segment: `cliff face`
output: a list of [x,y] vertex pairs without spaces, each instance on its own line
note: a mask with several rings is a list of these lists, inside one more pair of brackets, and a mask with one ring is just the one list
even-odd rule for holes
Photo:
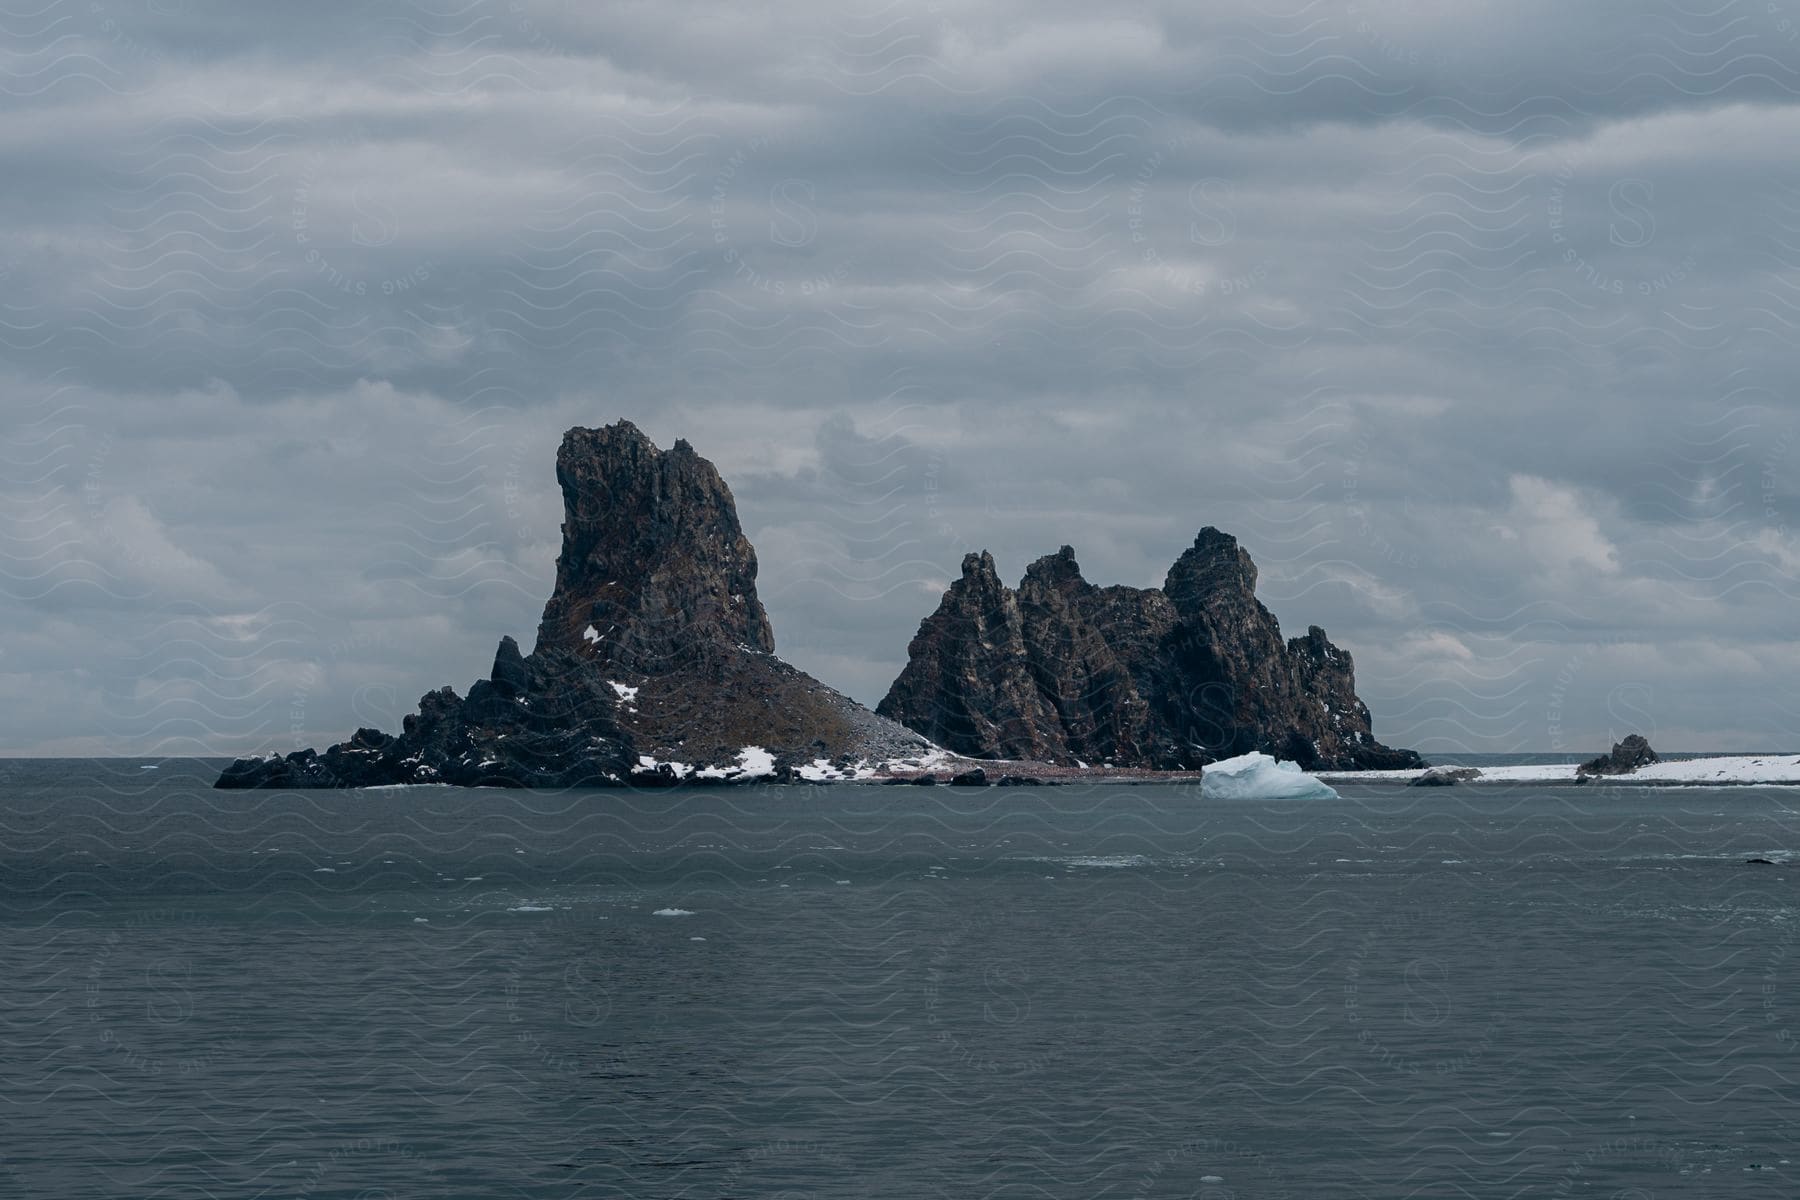
[[366,729],[321,754],[306,749],[283,757],[239,759],[217,781],[220,787],[340,787],[423,782],[517,786],[652,784],[781,776],[826,759],[826,774],[927,753],[925,739],[883,719],[774,656],[771,627],[756,592],[757,558],[738,521],[733,497],[715,469],[683,440],[662,452],[630,422],[568,431],[556,459],[566,514],[555,586],[545,605],[534,652],[525,656],[511,637],[502,638],[490,674],[461,697],[448,687],[427,694],[397,737]]
[[1368,710],[1355,695],[1353,661],[1318,628],[1284,643],[1275,617],[1255,597],[1256,567],[1234,538],[1208,527],[1172,566],[1161,589],[1094,586],[1083,579],[1069,546],[1030,565],[1016,593],[1000,582],[989,554],[966,556],[962,573],[909,646],[909,662],[876,710],[951,750],[974,757],[1183,769],[1258,749],[1296,762],[1308,770],[1422,766],[1416,753],[1384,747],[1373,739]]
[[732,495],[715,468],[683,439],[663,453],[632,425],[623,422],[601,429],[573,428],[565,434],[555,468],[564,499],[565,519],[555,585],[539,626],[537,647],[575,651],[594,661],[627,669],[662,673],[690,659],[696,651],[723,645],[773,654],[773,633],[756,592],[757,563],[754,549],[741,530]]

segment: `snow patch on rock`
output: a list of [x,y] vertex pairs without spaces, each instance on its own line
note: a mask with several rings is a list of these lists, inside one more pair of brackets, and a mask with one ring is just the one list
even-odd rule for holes
[[696,772],[697,778],[741,780],[773,776],[775,769],[775,762],[772,754],[760,746],[747,746],[737,753],[737,765],[733,767],[706,767]]

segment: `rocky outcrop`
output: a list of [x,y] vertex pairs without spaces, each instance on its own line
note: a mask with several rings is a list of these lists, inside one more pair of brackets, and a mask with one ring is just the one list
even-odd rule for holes
[[1639,767],[1659,761],[1658,756],[1644,737],[1633,733],[1613,745],[1609,754],[1600,756],[1579,765],[1576,769],[1577,777],[1594,775],[1613,776],[1634,773]]
[[665,453],[627,421],[599,429],[575,428],[566,433],[555,465],[566,511],[555,585],[540,622],[536,646],[573,651],[588,661],[633,672],[665,674],[718,647],[734,647],[767,655],[774,652],[773,632],[756,592],[757,562],[753,547],[742,532],[731,493],[713,465],[680,439]]
[[1368,709],[1355,694],[1353,660],[1315,626],[1303,637],[1283,641],[1277,620],[1255,597],[1256,567],[1235,539],[1209,526],[1169,569],[1163,588],[1099,587],[1084,580],[1069,546],[1031,564],[1016,591],[1000,583],[990,554],[966,555],[958,578],[909,646],[909,662],[876,710],[958,753],[977,758],[1038,760],[1055,763],[1184,769],[1258,750],[1296,763],[1306,770],[1403,769],[1425,765],[1415,752],[1388,748],[1374,740]]
[[619,696],[604,678],[585,671],[568,655],[556,652],[523,657],[509,636],[500,643],[491,677],[473,684],[464,698],[447,686],[422,697],[416,714],[406,716],[399,736],[365,728],[321,754],[309,749],[276,758],[240,759],[228,767],[214,786],[303,788],[354,787],[415,783],[532,787],[606,786],[630,777],[638,764],[631,744],[618,725]]
[[460,696],[448,687],[426,694],[397,737],[367,728],[328,750],[237,760],[218,779],[219,787],[350,787],[405,783],[520,786],[666,785],[790,777],[800,766],[828,779],[867,764],[922,757],[934,749],[924,738],[878,716],[774,656],[771,627],[756,592],[757,558],[739,523],[732,495],[713,466],[683,441],[662,452],[629,422],[598,429],[573,428],[565,435],[555,463],[566,515],[554,590],[545,606],[535,649],[525,656],[511,637],[502,638],[489,675]]
[[1445,787],[1480,778],[1481,774],[1479,769],[1471,767],[1457,767],[1444,766],[1430,768],[1407,782],[1410,787]]

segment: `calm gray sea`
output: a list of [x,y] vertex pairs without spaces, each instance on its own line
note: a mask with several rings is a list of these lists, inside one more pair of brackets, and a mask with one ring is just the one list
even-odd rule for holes
[[439,788],[292,794],[210,791],[215,764],[105,760],[0,764],[0,1194],[21,1197],[1395,1197],[1800,1196],[1800,947],[1795,946],[1800,868],[1743,863],[1800,849],[1800,789],[1345,788],[1330,802],[1212,802],[1181,786],[989,790],[854,787],[546,794]]

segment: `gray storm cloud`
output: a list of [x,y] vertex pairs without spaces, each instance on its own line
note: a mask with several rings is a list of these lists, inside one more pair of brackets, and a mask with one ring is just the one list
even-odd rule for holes
[[1202,524],[1234,530],[1259,561],[1264,598],[1291,629],[1316,621],[1353,652],[1382,740],[1426,751],[1594,748],[1633,729],[1674,750],[1792,747],[1800,712],[1793,616],[1799,555],[1793,346],[1800,309],[1800,8],[1761,0],[1696,11],[1657,3],[1109,6],[1043,3],[611,6],[520,0],[429,6],[63,0],[0,20],[0,382],[6,431],[0,499],[0,749],[15,753],[230,753],[333,741],[358,724],[394,725],[423,690],[483,674],[499,635],[533,630],[559,542],[553,455],[562,428],[632,418],[662,445],[685,436],[726,474],[762,560],[764,597],[784,656],[872,704],[966,550],[992,548],[1006,575],[1067,541],[1094,581],[1151,585]]

